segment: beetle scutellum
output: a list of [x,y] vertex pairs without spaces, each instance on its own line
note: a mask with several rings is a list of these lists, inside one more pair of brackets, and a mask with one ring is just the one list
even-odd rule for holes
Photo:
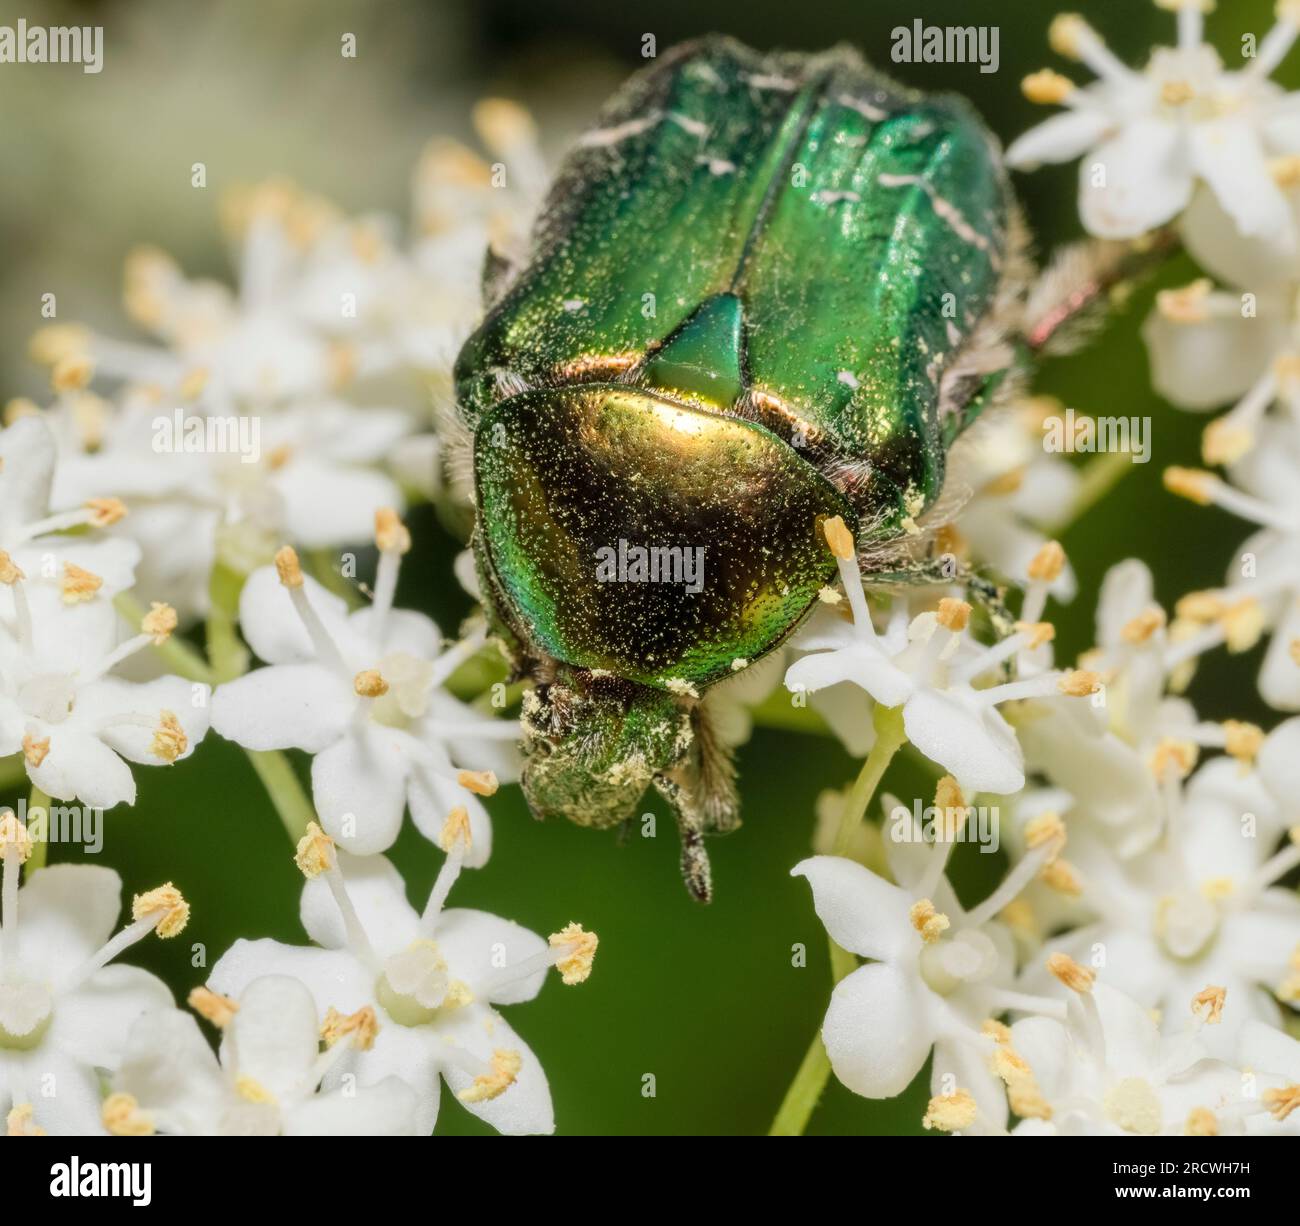
[[[1061,274],[1032,296],[1023,232],[994,140],[965,101],[907,91],[867,67],[854,51],[760,55],[728,39],[712,38],[678,48],[626,83],[566,159],[536,226],[530,256],[519,266],[489,261],[486,318],[461,351],[456,370],[459,415],[472,434],[477,517],[474,545],[487,614],[518,676],[536,683],[524,697],[524,791],[534,813],[607,828],[632,816],[653,784],[677,813],[687,886],[704,899],[711,887],[702,837],[738,824],[731,762],[711,731],[707,690],[777,648],[800,623],[837,571],[821,535],[824,520],[839,515],[854,532],[867,575],[882,579],[935,578],[925,520],[943,490],[948,450],[966,425],[1013,386],[1026,356],[1124,271],[1123,253],[1100,254],[1076,276]],[[663,559],[669,582],[602,582],[601,566],[626,553]],[[703,566],[699,583],[672,582],[672,564],[688,556]]]

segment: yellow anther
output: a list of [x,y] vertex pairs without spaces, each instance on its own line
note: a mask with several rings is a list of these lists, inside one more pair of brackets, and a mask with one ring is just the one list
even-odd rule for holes
[[5,859],[12,855],[16,856],[20,864],[27,861],[32,851],[32,841],[24,823],[10,810],[6,810],[0,817],[0,860]]
[[133,897],[132,918],[137,921],[156,914],[160,917],[155,927],[156,934],[161,938],[166,939],[174,937],[184,930],[190,915],[190,907],[178,889],[172,883],[168,882],[161,886]]
[[43,366],[52,366],[64,358],[81,355],[90,343],[90,334],[84,326],[75,324],[49,324],[37,330],[29,340],[28,352],[33,361]]
[[938,624],[955,633],[960,633],[968,626],[972,610],[972,606],[964,600],[949,598],[944,598],[940,600],[936,616]]
[[1167,491],[1201,505],[1210,505],[1213,501],[1213,495],[1219,480],[1212,474],[1203,470],[1171,465],[1163,471],[1163,483]]
[[1062,546],[1057,541],[1050,541],[1041,546],[1029,564],[1027,571],[1028,578],[1033,581],[1050,583],[1055,581],[1063,571],[1066,559]]
[[1262,1094],[1261,1101],[1274,1119],[1280,1122],[1286,1120],[1292,1112],[1300,1108],[1300,1083],[1293,1083],[1279,1089],[1268,1089]]
[[1022,94],[1031,102],[1040,105],[1060,105],[1073,93],[1076,87],[1073,81],[1061,74],[1050,69],[1045,68],[1024,77],[1021,83]]
[[1058,952],[1051,954],[1047,960],[1047,967],[1050,973],[1069,989],[1081,995],[1090,993],[1096,978],[1095,972],[1085,967],[1064,953]]
[[1026,824],[1024,830],[1026,844],[1029,849],[1049,848],[1047,864],[1053,862],[1065,845],[1067,836],[1065,824],[1056,812],[1046,812],[1035,817]]
[[835,557],[839,559],[849,561],[856,557],[856,548],[853,536],[842,517],[837,515],[826,519],[823,524],[823,534],[828,546]]
[[91,359],[85,354],[63,356],[54,364],[51,375],[51,388],[60,393],[83,390],[90,382],[94,373],[94,365]]
[[1040,878],[1047,887],[1067,897],[1074,898],[1080,897],[1083,892],[1083,886],[1072,866],[1066,861],[1059,858],[1044,866],[1039,874]]
[[1191,83],[1185,80],[1168,80],[1161,84],[1160,95],[1161,101],[1168,106],[1182,106],[1196,98],[1195,91]]
[[14,1106],[8,1113],[6,1119],[6,1135],[10,1137],[33,1136],[47,1136],[46,1130],[35,1124],[32,1105],[28,1103],[22,1103]]
[[564,984],[572,986],[584,982],[590,975],[599,942],[598,934],[586,931],[579,923],[570,923],[560,931],[549,935],[548,942],[553,949],[563,949],[567,950],[555,963]]
[[50,751],[50,737],[38,738],[29,732],[22,737],[22,750],[25,760],[30,767],[35,768],[40,767]]
[[247,1102],[257,1105],[273,1104],[277,1101],[274,1094],[260,1082],[251,1076],[241,1075],[235,1080],[235,1089],[237,1094]]
[[168,763],[174,763],[188,750],[188,738],[175,713],[164,709],[160,715],[160,722],[154,731],[150,746],[151,752]]
[[1234,720],[1227,720],[1222,725],[1225,736],[1225,751],[1245,766],[1253,765],[1264,740],[1264,732],[1259,726],[1252,723]]
[[946,775],[940,778],[936,786],[934,805],[942,820],[942,838],[946,841],[955,841],[966,819],[968,806],[958,784],[952,776]]
[[196,367],[185,374],[180,383],[179,387],[180,395],[187,400],[195,400],[201,395],[207,384],[209,377],[209,371],[202,367]]
[[1232,464],[1251,451],[1255,444],[1255,436],[1252,431],[1224,416],[1212,422],[1205,428],[1202,437],[1202,459],[1208,465],[1215,466]]
[[1053,624],[1045,621],[1031,623],[1020,621],[1015,623],[1016,632],[1026,637],[1025,649],[1033,650],[1055,639],[1056,632]]
[[1057,687],[1060,693],[1067,696],[1078,697],[1087,696],[1097,692],[1101,687],[1101,677],[1094,671],[1082,669],[1066,671],[1058,680]]
[[127,507],[118,497],[101,497],[87,500],[84,507],[91,512],[91,524],[96,527],[108,527],[122,520],[128,513]]
[[490,1071],[475,1077],[471,1085],[458,1093],[458,1098],[465,1103],[476,1103],[496,1099],[515,1082],[522,1067],[522,1055],[516,1050],[498,1049],[493,1052]]
[[1191,1007],[1193,1014],[1204,1019],[1206,1024],[1215,1025],[1220,1023],[1226,999],[1226,988],[1212,985],[1207,987],[1193,997]]
[[1154,777],[1158,780],[1169,778],[1183,779],[1187,777],[1194,768],[1199,756],[1199,748],[1194,742],[1170,737],[1166,737],[1159,740],[1148,758],[1148,767]]
[[1149,641],[1153,635],[1165,627],[1167,618],[1163,610],[1157,606],[1151,606],[1125,623],[1121,630],[1121,638],[1129,644],[1138,645]]
[[378,670],[368,669],[357,673],[354,678],[354,691],[358,696],[368,698],[377,698],[389,692],[389,686]]
[[187,998],[187,1002],[194,1011],[215,1027],[223,1029],[228,1025],[238,1011],[239,1007],[238,1002],[227,996],[215,992],[203,986],[193,988]]
[[281,444],[274,447],[267,453],[266,460],[267,465],[273,472],[277,472],[286,467],[293,455],[293,448],[288,444]]
[[326,1047],[330,1047],[346,1036],[352,1036],[352,1046],[360,1051],[369,1051],[373,1046],[375,1038],[380,1028],[374,1008],[368,1005],[349,1015],[345,1015],[332,1007],[328,1009],[321,1029],[321,1037]]
[[1209,1108],[1202,1107],[1191,1109],[1184,1124],[1183,1134],[1189,1136],[1215,1136],[1219,1134],[1218,1120],[1214,1113]]
[[10,586],[25,578],[25,574],[15,562],[7,551],[0,550],[0,583]]
[[981,1024],[980,1033],[999,1044],[1009,1044],[1012,1039],[1012,1032],[1009,1026],[995,1018],[988,1018]]
[[1023,486],[1027,471],[1025,466],[1018,466],[1003,473],[987,482],[982,488],[982,493],[992,497],[1005,497],[1019,492]]
[[88,602],[94,598],[103,585],[103,578],[70,562],[65,562],[60,583],[63,604],[71,605]]
[[1076,59],[1081,58],[1083,46],[1089,42],[1100,43],[1100,38],[1085,19],[1077,13],[1062,13],[1053,18],[1048,30],[1048,41],[1053,51],[1065,58]]
[[284,545],[274,554],[274,562],[279,580],[287,588],[294,589],[303,587],[304,578],[299,558],[292,546]]
[[141,624],[141,632],[150,636],[154,646],[162,646],[178,626],[178,616],[176,610],[165,602],[151,602],[150,611],[143,616]]
[[382,552],[395,552],[403,555],[410,550],[412,541],[409,531],[393,508],[381,508],[374,513],[376,547]]
[[[1036,939],[1040,928],[1032,905],[1027,899],[1019,898],[1008,903],[999,914],[999,919],[1009,928],[1027,938]],[[1064,862],[1058,860],[1050,869],[1054,869]]]
[[138,1102],[132,1095],[118,1092],[110,1095],[104,1102],[102,1108],[102,1121],[105,1128],[112,1134],[118,1136],[151,1136],[156,1134],[156,1127],[147,1115],[140,1111]]
[[295,863],[306,878],[311,879],[330,869],[334,863],[334,840],[326,834],[316,822],[309,822],[306,832],[297,843],[294,857]]
[[444,851],[450,853],[459,843],[463,852],[468,852],[472,845],[471,829],[467,809],[461,806],[456,806],[449,812],[439,835],[439,844]]
[[1258,600],[1253,597],[1247,597],[1228,607],[1222,614],[1221,623],[1225,636],[1225,645],[1228,652],[1234,654],[1246,652],[1254,647],[1262,635],[1266,626],[1266,618]]
[[460,770],[457,776],[458,785],[474,794],[486,797],[494,795],[498,789],[499,783],[495,774],[490,771],[480,771]]
[[932,901],[928,899],[919,899],[909,909],[909,918],[913,927],[921,936],[925,943],[930,944],[939,941],[942,935],[950,926],[950,919],[944,914],[937,911]]
[[955,1132],[968,1127],[975,1121],[978,1112],[975,1100],[968,1090],[959,1089],[952,1094],[935,1096],[930,1099],[922,1123],[927,1130],[936,1129],[947,1132]]
[[471,116],[474,127],[488,148],[495,152],[506,152],[523,144],[536,142],[537,137],[535,123],[527,109],[513,101],[496,96],[480,100],[474,105]]
[[1234,878],[1227,876],[1219,876],[1205,879],[1200,883],[1199,888],[1201,894],[1208,902],[1217,903],[1225,901],[1236,892],[1236,882]]
[[991,1061],[993,1071],[1000,1077],[1007,1087],[1009,1105],[1016,1114],[1022,1118],[1051,1119],[1052,1109],[1042,1095],[1029,1065],[1011,1044],[1011,1035],[1008,1030],[1006,1040],[999,1040]]
[[1205,624],[1214,621],[1221,617],[1226,607],[1224,600],[1218,594],[1208,591],[1190,592],[1180,598],[1175,607],[1177,619]]

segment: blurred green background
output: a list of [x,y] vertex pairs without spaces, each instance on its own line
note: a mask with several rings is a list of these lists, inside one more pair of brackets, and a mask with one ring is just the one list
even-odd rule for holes
[[[1022,75],[1051,62],[1044,35],[1053,11],[1038,0],[788,3],[771,0],[660,0],[652,7],[538,0],[406,2],[49,3],[0,4],[0,21],[105,26],[105,71],[93,77],[72,66],[0,66],[0,400],[44,390],[23,352],[45,291],[58,293],[60,319],[85,318],[122,335],[130,332],[118,306],[122,256],[143,239],[168,248],[190,273],[230,276],[215,217],[222,185],[283,172],[353,209],[383,208],[405,216],[411,165],[431,134],[467,135],[469,104],[487,91],[532,104],[553,147],[577,128],[620,75],[639,65],[642,34],[654,33],[660,47],[718,28],[761,47],[815,48],[846,40],[910,85],[967,93],[1004,141],[1044,116],[1019,95]],[[530,819],[516,787],[493,799],[496,847],[488,869],[463,876],[452,903],[487,908],[547,933],[576,918],[601,935],[595,975],[580,989],[549,983],[538,1000],[508,1015],[547,1068],[562,1134],[753,1133],[765,1131],[824,1011],[829,985],[825,937],[791,865],[808,853],[816,794],[851,780],[856,764],[831,740],[760,728],[740,755],[745,827],[711,846],[718,897],[709,909],[691,904],[678,877],[676,835],[661,811],[660,838],[628,841]],[[181,998],[205,973],[191,965],[191,941],[205,945],[209,964],[239,935],[304,941],[296,916],[300,881],[279,823],[241,752],[213,737],[176,769],[139,769],[140,804],[108,814],[103,861],[120,870],[128,892],[172,878],[192,901],[194,921],[181,941],[140,946],[133,957],[165,977]],[[1153,463],[1134,469],[1064,542],[1080,577],[1081,597],[1057,615],[1062,659],[1089,646],[1096,587],[1109,564],[1138,554],[1154,569],[1161,601],[1220,581],[1245,527],[1162,493],[1158,474],[1166,464],[1197,464],[1201,419],[1173,411],[1153,395],[1138,330],[1156,287],[1148,287],[1085,354],[1050,363],[1036,385],[1084,411],[1153,417]],[[930,23],[999,25],[1001,70],[985,76],[975,65],[888,65],[891,29],[919,17]],[[400,598],[452,629],[468,607],[449,570],[456,549],[427,510],[411,520],[417,547],[404,570]],[[832,1084],[808,1131],[829,1134],[920,1133],[927,1072],[899,1100],[867,1102]],[[1277,721],[1254,698],[1256,654],[1207,659],[1192,690],[1205,716]],[[1172,16],[1141,0],[1076,5],[1130,61],[1174,37]],[[1041,251],[1077,234],[1073,165],[1017,179]],[[1235,0],[1209,21],[1226,59],[1246,29],[1262,34],[1272,22],[1269,0]],[[421,901],[441,856],[407,828],[393,854]],[[956,857],[959,890],[975,899],[1001,868],[968,845]],[[484,1131],[446,1094],[438,1133]],[[886,782],[905,798],[933,787],[902,762]],[[208,162],[209,190],[189,187],[189,165]],[[340,59],[342,32],[358,34],[359,59]],[[1194,270],[1179,259],[1159,283],[1181,284]],[[1300,85],[1300,55],[1278,77]],[[808,966],[792,967],[792,945],[807,946]],[[642,1095],[645,1074],[655,1075],[655,1097]]]

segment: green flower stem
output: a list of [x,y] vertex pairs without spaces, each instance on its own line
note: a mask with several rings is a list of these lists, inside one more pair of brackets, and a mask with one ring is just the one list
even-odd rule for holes
[[[851,846],[854,835],[864,817],[887,768],[906,740],[901,708],[884,708],[877,705],[873,718],[876,740],[852,788],[840,820],[833,846],[834,855],[844,855]],[[773,1136],[802,1136],[832,1070],[819,1032],[815,1034],[777,1113],[769,1133]],[[857,957],[831,940],[829,944],[833,985],[857,968]]]
[[20,752],[0,759],[0,791],[6,791],[16,788],[26,780],[26,768],[24,758]]
[[260,751],[246,750],[246,755],[257,773],[291,841],[296,844],[306,832],[308,824],[316,820],[315,808],[303,787],[288,757],[281,751]]
[[1082,478],[1072,503],[1058,520],[1044,529],[1053,536],[1059,535],[1075,523],[1093,506],[1100,501],[1132,468],[1132,456],[1125,452],[1109,452],[1092,458],[1079,470]]
[[33,784],[28,801],[28,821],[33,810],[39,808],[44,810],[46,814],[44,837],[39,840],[33,840],[31,854],[26,863],[25,870],[28,875],[43,867],[47,860],[50,829],[49,816],[50,797]]

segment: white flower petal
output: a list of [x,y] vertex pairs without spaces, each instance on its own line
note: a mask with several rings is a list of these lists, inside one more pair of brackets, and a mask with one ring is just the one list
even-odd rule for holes
[[1240,232],[1247,237],[1266,236],[1283,250],[1294,251],[1295,229],[1286,201],[1273,178],[1253,124],[1243,120],[1222,119],[1190,125],[1190,156],[1193,167],[1209,186]]
[[142,1015],[132,1026],[112,1090],[133,1095],[145,1115],[163,1115],[159,1130],[172,1134],[189,1135],[216,1135],[226,1090],[220,1066],[193,1016],[175,1008],[163,1008]]
[[1025,132],[1007,147],[1005,158],[1007,165],[1015,169],[1030,169],[1045,163],[1056,163],[1074,160],[1099,142],[1113,126],[1113,120],[1098,107],[1078,107],[1055,115]]
[[54,1007],[47,1042],[88,1066],[115,1069],[121,1060],[132,1024],[146,1012],[172,1006],[171,993],[161,979],[139,968],[127,965],[109,965],[95,972],[90,979],[73,991],[60,994]]
[[211,719],[213,730],[248,749],[261,750],[295,747],[316,754],[339,741],[347,728],[356,701],[345,681],[323,666],[313,663],[274,665],[258,669],[218,687],[212,698]]
[[1265,299],[1254,316],[1216,313],[1204,322],[1179,322],[1167,318],[1157,310],[1150,313],[1141,330],[1150,358],[1153,385],[1160,394],[1180,408],[1204,411],[1240,399],[1265,372],[1286,341],[1286,319],[1270,310],[1271,303]]
[[918,979],[884,963],[868,964],[851,973],[835,987],[821,1033],[836,1077],[852,1091],[869,1098],[889,1098],[902,1092],[921,1069],[935,1039]]
[[120,803],[134,804],[136,796],[135,782],[129,767],[116,753],[99,739],[73,724],[43,727],[49,742],[48,751],[39,766],[28,766],[28,774],[34,784],[54,799],[65,800],[78,799],[90,807],[108,809]]
[[[549,948],[547,940],[518,924],[483,911],[453,907],[443,912],[439,919],[435,938],[452,975],[466,982],[476,993],[480,985]],[[504,1005],[524,1002],[535,998],[547,978],[547,969],[542,969],[527,977],[498,988],[485,998],[493,1004]]]
[[268,939],[251,940],[239,939],[214,965],[208,983],[212,990],[237,999],[251,982],[266,975],[289,975],[310,988],[321,1015],[331,1006],[346,1014],[373,1003],[374,979],[354,957],[341,950],[292,946]]
[[406,806],[407,779],[411,768],[411,739],[406,733],[369,722],[353,725],[337,742],[322,750],[312,763],[312,791],[322,827],[346,850],[356,855],[369,855],[387,850],[396,839]]
[[[407,900],[404,883],[396,868],[383,856],[356,857],[342,851],[337,853],[349,897],[360,922],[376,952],[383,957],[405,948],[420,935],[418,914]],[[310,938],[327,949],[343,949],[346,944],[345,926],[328,883],[322,876],[305,883],[300,906],[300,918]]]
[[350,1093],[342,1089],[316,1095],[304,1102],[295,1105],[284,1113],[284,1136],[416,1136],[417,1095],[411,1087],[395,1077],[389,1077],[375,1085],[358,1088]]
[[861,956],[894,961],[914,956],[920,949],[920,938],[909,919],[912,897],[856,862],[837,856],[815,856],[801,862],[791,871],[792,875],[806,877],[812,889],[815,910],[831,938],[843,948]]
[[[370,1051],[351,1053],[331,1071],[324,1084],[330,1089],[338,1086],[349,1073],[355,1075],[361,1085],[382,1085],[390,1078],[397,1078],[410,1089],[414,1096],[414,1128],[417,1135],[429,1135],[435,1126],[439,1111],[441,1092],[438,1055],[442,1046],[437,1032],[431,1026],[407,1027],[392,1022],[381,1011],[379,1032]],[[470,1006],[477,1016],[479,1011]]]
[[18,931],[18,946],[23,963],[42,968],[46,974],[71,971],[101,949],[113,933],[121,908],[121,879],[114,870],[94,865],[60,864],[41,868],[29,876],[19,895],[21,921]]
[[786,688],[796,693],[800,690],[814,692],[845,682],[852,682],[885,706],[893,707],[901,704],[914,688],[912,679],[892,662],[878,647],[864,643],[856,643],[848,648],[804,656],[789,667],[785,679]]
[[[458,1044],[478,1057],[485,1065],[490,1063],[494,1050],[516,1051],[521,1057],[521,1067],[515,1082],[497,1097],[474,1103],[461,1103],[465,1108],[505,1135],[550,1135],[555,1126],[550,1090],[544,1071],[534,1053],[504,1019],[491,1010],[470,1008],[458,1011],[437,1029],[445,1042]],[[449,1059],[442,1062],[443,1075],[450,1089],[458,1094],[472,1085],[474,1077]]]
[[486,809],[476,796],[462,788],[451,780],[417,769],[409,779],[408,798],[413,822],[425,838],[438,844],[444,824],[451,810],[458,806],[466,809],[470,827],[470,848],[464,862],[467,867],[480,868],[490,859],[492,844],[492,824]]
[[1169,221],[1185,207],[1191,195],[1193,177],[1179,126],[1156,119],[1141,117],[1127,123],[1117,135],[1098,147],[1080,163],[1080,215],[1086,230],[1099,237],[1115,239],[1133,238]]
[[320,1044],[320,1017],[313,996],[304,984],[286,975],[270,975],[253,980],[238,997],[238,1009],[222,1034],[222,1065],[236,1076],[249,1076],[281,1099],[313,1090],[311,1075]]
[[982,705],[973,694],[967,700],[957,691],[918,690],[904,705],[904,726],[910,741],[924,754],[952,774],[965,794],[970,795],[980,791],[1004,795],[1019,791],[1025,783],[1021,753],[1014,733],[1004,719],[994,708]]
[[176,760],[188,757],[206,734],[210,719],[210,693],[208,687],[172,675],[138,684],[110,676],[80,689],[73,717],[89,731],[95,730],[100,739],[117,753],[132,761],[156,766],[167,761],[154,752],[152,745],[164,711],[174,714],[186,737],[186,745]]
[[[263,567],[253,572],[245,584],[240,596],[240,629],[249,645],[259,658],[271,664],[289,664],[315,660],[316,652],[302,621],[294,609],[289,591],[280,583],[275,567]],[[338,596],[328,591],[307,574],[302,589],[309,604],[341,650],[354,638],[348,627],[347,604]]]

